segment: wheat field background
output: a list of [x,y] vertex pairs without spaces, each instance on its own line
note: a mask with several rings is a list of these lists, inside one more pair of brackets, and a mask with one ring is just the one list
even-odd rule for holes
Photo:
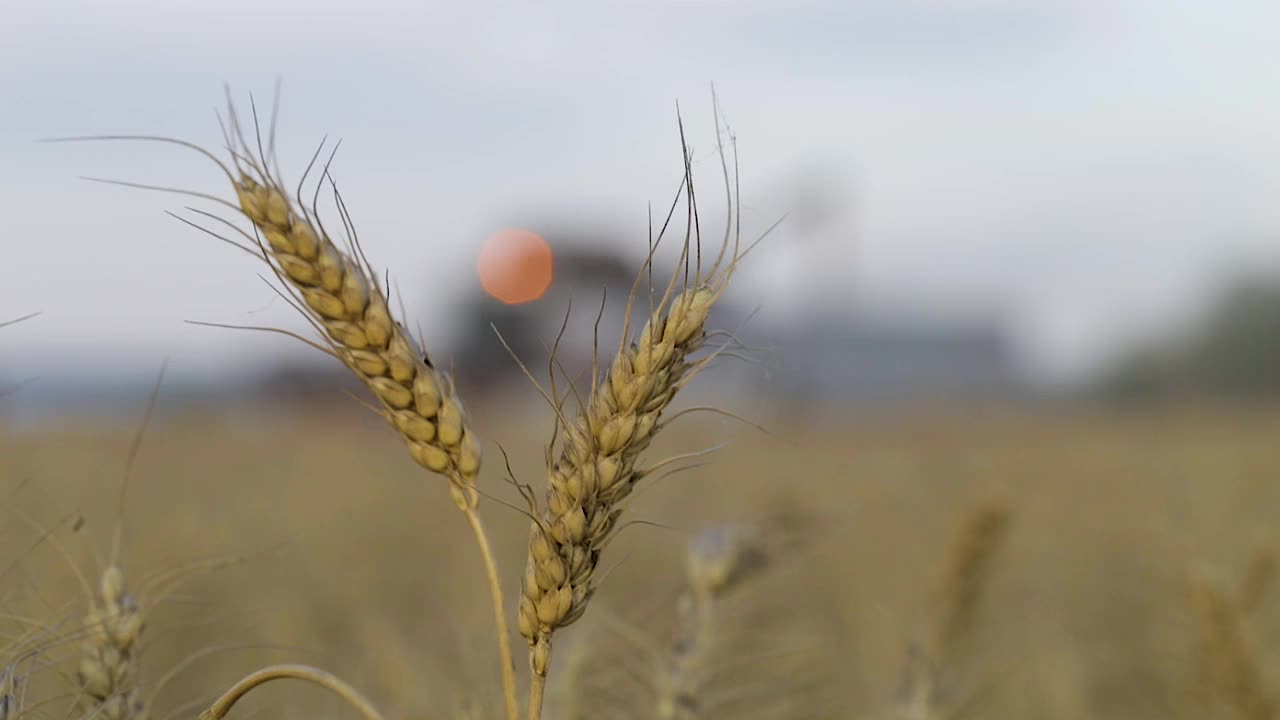
[[0,3],[0,195],[5,297],[0,303],[0,720],[969,720],[1280,720],[1280,242],[1280,113],[1270,69],[1280,66],[1280,3],[1011,2],[1007,0],[484,4],[403,0],[180,3],[139,0]]
[[[1274,481],[1280,412],[1200,407],[1123,413],[1084,409],[1049,412],[922,412],[891,419],[808,422],[784,417],[756,417],[771,435],[724,420],[692,417],[660,446],[681,453],[730,440],[706,466],[664,479],[641,494],[608,568],[597,605],[563,642],[608,660],[557,669],[579,681],[580,717],[642,716],[654,665],[642,639],[660,653],[670,635],[686,540],[705,525],[783,516],[804,529],[798,542],[732,599],[710,686],[752,701],[721,717],[893,717],[913,648],[937,617],[968,518],[992,505],[1007,512],[1008,530],[979,581],[969,635],[948,661],[942,717],[1047,718],[1271,717],[1276,677],[1274,595],[1266,595],[1278,494]],[[283,659],[315,663],[359,686],[392,717],[496,717],[497,683],[482,575],[462,522],[440,491],[441,479],[422,474],[382,426],[356,406],[326,416],[208,415],[165,407],[164,395],[143,441],[124,506],[123,567],[132,579],[176,571],[187,579],[148,619],[141,686],[150,690],[185,658],[190,662],[158,692],[151,716],[184,716],[250,669]],[[107,551],[133,428],[88,426],[4,432],[4,599],[12,637],[21,617],[73,626],[85,605],[67,563],[35,526],[49,529],[91,577]],[[474,424],[503,442],[515,468],[541,468],[540,408],[530,401],[520,412],[490,404],[472,409]],[[1264,598],[1237,618],[1247,656],[1233,660],[1195,599],[1197,582],[1233,597],[1252,582]],[[351,712],[305,687],[279,687],[246,701],[256,715],[340,715]],[[523,556],[527,522],[521,515],[488,500],[487,518],[502,571],[514,576]],[[29,696],[54,697],[72,690],[54,666],[31,674]],[[479,482],[488,493],[513,501],[494,461]],[[1212,674],[1215,661],[1255,677],[1257,688]],[[768,709],[769,698],[790,697],[803,714]],[[38,710],[49,718],[66,714],[65,696]],[[64,660],[79,650],[70,640],[48,656]],[[228,559],[230,566],[200,570],[201,563]],[[1236,697],[1256,689],[1263,702]]]

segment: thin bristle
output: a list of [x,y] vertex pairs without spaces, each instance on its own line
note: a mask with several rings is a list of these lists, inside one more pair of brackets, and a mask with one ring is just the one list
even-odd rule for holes
[[42,313],[36,312],[30,314],[6,321],[0,321],[0,328],[8,327],[34,318],[40,315]]

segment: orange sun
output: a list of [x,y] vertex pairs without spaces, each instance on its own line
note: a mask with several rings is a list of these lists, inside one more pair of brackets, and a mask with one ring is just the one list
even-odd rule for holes
[[477,261],[477,271],[483,289],[494,298],[509,305],[531,302],[541,297],[552,283],[552,252],[546,241],[537,233],[523,229],[504,229],[490,236],[483,244]]

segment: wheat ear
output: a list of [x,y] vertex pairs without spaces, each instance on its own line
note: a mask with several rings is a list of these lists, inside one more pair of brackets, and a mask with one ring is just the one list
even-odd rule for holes
[[[552,634],[581,617],[595,589],[595,574],[602,550],[615,533],[626,497],[651,470],[638,466],[639,457],[663,426],[660,418],[678,391],[716,356],[695,357],[706,344],[705,322],[713,305],[722,296],[741,256],[736,239],[731,243],[729,221],[719,256],[709,269],[703,268],[697,241],[696,207],[688,151],[685,147],[685,184],[688,219],[681,259],[685,274],[677,267],[660,299],[651,306],[647,323],[633,341],[624,327],[621,347],[604,374],[593,374],[590,393],[574,422],[559,414],[560,400],[556,399],[558,433],[562,435],[558,459],[549,463],[545,505],[534,513],[518,611],[518,629],[530,645],[531,686],[528,718],[536,720],[541,716],[542,695],[551,657]],[[634,287],[626,307],[629,321],[636,295]],[[637,288],[651,264],[647,262],[636,281]]]
[[898,711],[901,717],[916,720],[940,717],[943,711],[942,674],[953,667],[974,632],[983,595],[990,581],[991,571],[996,555],[1004,543],[1010,521],[1011,511],[1003,504],[991,503],[978,508],[969,514],[953,539],[935,600],[929,636],[924,647],[909,647]]
[[1200,689],[1207,691],[1211,698],[1225,703],[1241,720],[1273,720],[1276,716],[1276,707],[1266,690],[1262,672],[1256,652],[1246,637],[1245,619],[1236,599],[1218,587],[1202,573],[1193,573],[1189,579],[1190,596],[1200,625],[1200,643],[1197,655]]
[[89,635],[83,645],[77,676],[82,691],[86,698],[85,705],[91,716],[101,715],[108,720],[144,720],[147,716],[147,705],[137,685],[142,636],[147,615],[137,591],[129,591],[120,560],[124,531],[125,502],[133,469],[141,448],[143,439],[154,415],[165,372],[163,365],[148,400],[144,416],[130,445],[117,501],[117,516],[109,558],[99,580],[97,599],[91,598],[91,607],[86,623]]
[[107,566],[100,579],[97,599],[87,618],[88,638],[84,643],[77,675],[82,693],[86,712],[112,720],[145,720],[147,709],[138,688],[138,652],[145,619],[141,604],[127,589],[124,575],[119,566],[113,563]]
[[[321,332],[328,348],[310,343],[339,359],[368,387],[380,404],[379,412],[403,438],[413,459],[421,466],[447,477],[453,502],[463,512],[480,549],[493,604],[508,720],[519,717],[509,633],[497,565],[477,509],[479,496],[475,483],[482,462],[479,442],[469,426],[452,382],[434,367],[402,323],[393,318],[387,295],[361,250],[345,206],[325,166],[315,192],[326,182],[332,185],[348,248],[340,249],[321,222],[314,198],[309,208],[299,191],[291,196],[269,159],[274,159],[274,119],[265,152],[255,110],[255,147],[246,139],[234,107],[228,99],[228,123],[223,126],[232,167],[201,147],[178,139],[149,136],[103,136],[62,140],[137,140],[175,144],[197,151],[217,164],[234,187],[237,202],[233,204],[212,196],[130,183],[117,184],[179,192],[211,200],[234,208],[253,224],[254,236],[235,228],[250,241],[248,245],[181,218],[204,231],[245,250],[267,263],[290,295],[289,300]],[[194,211],[230,226],[236,225],[209,213]]]
[[690,543],[686,553],[686,585],[677,602],[677,628],[669,651],[659,672],[656,688],[655,717],[659,720],[697,720],[704,717],[704,686],[718,627],[719,606],[724,595],[764,567],[768,558],[767,544],[761,529],[751,526],[727,525],[707,528],[698,533]]
[[[293,204],[281,183],[266,170],[266,159],[256,162],[248,145],[242,141],[234,183],[240,209],[266,240],[266,250],[277,273],[297,291],[302,307],[325,331],[335,354],[366,384],[382,404],[382,414],[405,439],[412,457],[422,466],[449,478],[452,501],[462,510],[481,551],[492,596],[509,720],[518,716],[509,636],[496,562],[477,510],[479,496],[474,484],[482,462],[478,440],[466,423],[463,409],[451,382],[434,368],[401,323],[392,319],[388,299],[367,263],[357,259],[358,247],[352,239],[351,254],[341,251],[301,202]],[[337,198],[345,227],[351,227],[343,203]]]
[[1007,534],[1010,520],[1010,510],[1002,504],[990,504],[979,508],[970,514],[956,536],[951,547],[941,589],[932,645],[932,655],[942,663],[961,650],[974,630],[982,597],[990,581],[992,566]]

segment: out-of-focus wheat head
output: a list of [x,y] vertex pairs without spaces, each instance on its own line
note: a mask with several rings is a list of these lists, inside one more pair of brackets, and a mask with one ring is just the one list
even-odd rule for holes
[[145,617],[138,599],[127,589],[123,570],[114,563],[107,566],[100,579],[97,597],[86,620],[88,637],[84,643],[77,676],[81,689],[85,696],[85,713],[113,720],[146,720],[147,710],[138,687],[138,662]]
[[954,696],[957,690],[948,683],[960,664],[971,655],[983,596],[990,581],[995,558],[1006,539],[1011,517],[1011,510],[1003,502],[990,502],[970,512],[953,538],[927,625],[927,636],[922,644],[909,647],[897,715],[904,720],[937,720],[951,716],[948,710],[959,702]]
[[[560,413],[561,398],[551,399],[557,413],[558,456],[548,448],[548,479],[544,505],[535,509],[517,617],[517,628],[530,644],[530,662],[537,688],[549,669],[552,634],[581,618],[595,590],[595,572],[603,549],[615,533],[628,495],[652,469],[639,465],[640,456],[663,426],[662,416],[678,391],[714,359],[717,352],[699,356],[707,344],[706,321],[713,305],[723,294],[742,255],[733,224],[732,200],[723,241],[714,262],[703,265],[688,151],[686,146],[684,190],[688,215],[685,238],[676,272],[659,292],[647,287],[650,305],[646,324],[634,338],[624,324],[621,347],[603,372],[593,371],[591,389],[574,420]],[[652,261],[652,253],[627,299],[627,324]]]
[[[1253,588],[1257,595],[1248,592],[1239,596],[1223,588],[1220,580],[1204,568],[1188,572],[1187,589],[1197,627],[1192,680],[1190,684],[1190,706],[1211,717],[1221,716],[1246,720],[1275,720],[1277,709],[1266,680],[1260,650],[1255,646],[1256,638],[1248,629],[1248,617],[1241,600],[1260,601],[1264,586]],[[1258,570],[1252,567],[1246,575],[1245,589],[1250,590],[1249,576]]]
[[[775,561],[788,538],[760,525],[736,524],[705,528],[691,540],[685,554],[685,588],[676,602],[676,629],[667,652],[662,655],[655,684],[654,717],[660,720],[700,720],[722,716],[718,702],[732,701],[733,697],[716,696],[708,692],[719,670],[714,658],[719,634],[728,631],[722,626],[721,609],[723,598],[743,585],[770,561]],[[767,703],[769,698],[758,698]]]
[[[650,592],[641,597],[627,593],[616,603],[599,604],[557,643],[555,664],[549,676],[545,716],[553,720],[584,720],[604,717],[679,720],[732,720],[811,719],[843,717],[844,703],[832,691],[849,670],[840,663],[848,648],[832,639],[838,631],[822,601],[804,592],[818,556],[811,553],[816,535],[810,518],[769,513],[764,518],[710,525],[695,531],[680,558],[681,579],[674,589],[656,577],[646,580]],[[806,600],[805,612],[796,610]]]

